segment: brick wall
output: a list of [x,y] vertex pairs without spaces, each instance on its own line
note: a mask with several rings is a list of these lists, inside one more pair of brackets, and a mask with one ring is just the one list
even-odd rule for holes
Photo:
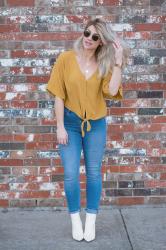
[[[53,0],[0,0],[0,32],[0,84],[0,174],[0,207],[31,206],[66,206],[63,183],[63,169],[57,148],[56,135],[56,124],[54,108],[54,98],[45,89],[54,60],[61,51],[71,48],[73,40],[79,36],[84,22],[91,16],[104,16],[107,21],[112,23],[112,28],[124,38],[132,49],[131,55],[123,75],[124,99],[120,101],[107,100],[108,114],[107,118],[108,126],[107,148],[103,160],[102,172],[103,178],[103,191],[101,199],[101,205],[123,205],[157,203],[166,202],[166,72],[166,48],[166,3],[162,0],[91,0],[87,1]],[[84,165],[84,160],[82,155],[80,171],[82,206],[86,205]]]

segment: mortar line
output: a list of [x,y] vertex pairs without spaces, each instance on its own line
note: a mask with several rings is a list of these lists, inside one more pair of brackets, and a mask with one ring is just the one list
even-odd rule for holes
[[119,209],[119,210],[123,223],[127,236],[129,242],[132,250],[134,250],[132,243],[130,239],[130,238],[127,228],[123,215],[121,211],[121,209]]

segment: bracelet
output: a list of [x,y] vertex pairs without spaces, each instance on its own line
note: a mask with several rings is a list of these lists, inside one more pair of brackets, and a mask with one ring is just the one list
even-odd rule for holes
[[121,65],[116,63],[116,64],[113,66],[118,67],[121,69]]

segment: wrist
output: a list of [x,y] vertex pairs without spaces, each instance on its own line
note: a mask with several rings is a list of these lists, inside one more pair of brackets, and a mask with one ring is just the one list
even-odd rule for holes
[[122,64],[116,63],[115,62],[114,67],[116,67],[120,69],[122,68]]
[[57,123],[57,129],[59,129],[64,128],[64,124],[62,123]]
[[122,66],[122,60],[115,60],[115,64],[117,64],[121,66]]

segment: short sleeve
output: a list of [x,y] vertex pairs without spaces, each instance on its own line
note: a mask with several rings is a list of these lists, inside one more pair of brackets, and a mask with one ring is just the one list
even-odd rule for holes
[[109,84],[112,74],[113,73],[109,72],[106,77],[103,78],[102,83],[102,89],[103,97],[106,99],[112,99],[119,100],[123,98],[123,94],[122,83],[121,83],[117,93],[118,94],[114,95],[114,96],[109,93]]
[[65,100],[66,96],[66,91],[64,79],[64,59],[62,54],[60,54],[55,62],[51,72],[50,78],[47,84],[46,89],[48,91],[55,96],[61,97],[60,98]]

